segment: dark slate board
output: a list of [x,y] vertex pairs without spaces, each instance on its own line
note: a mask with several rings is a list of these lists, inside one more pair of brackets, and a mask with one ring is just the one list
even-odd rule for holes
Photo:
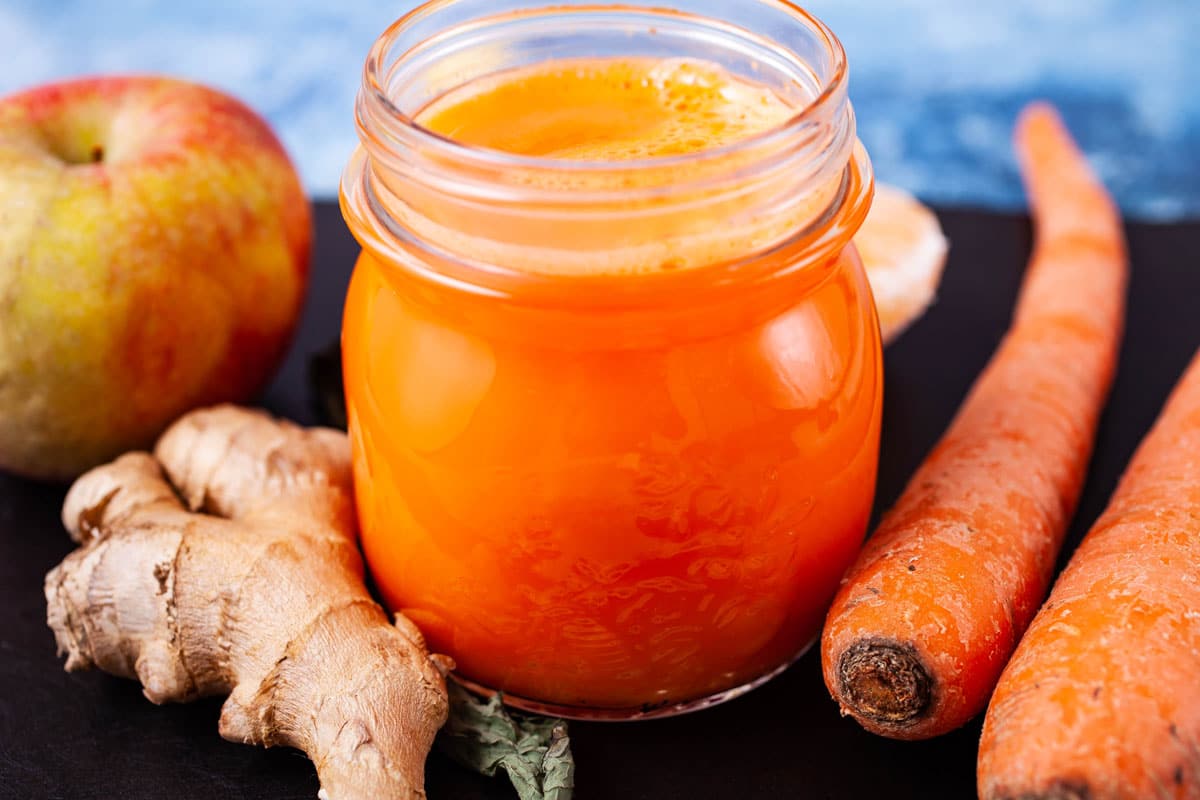
[[[41,576],[71,549],[57,517],[64,489],[0,477],[0,798],[65,798],[314,798],[318,787],[313,769],[299,753],[281,750],[268,751],[226,743],[217,736],[218,702],[158,708],[144,700],[135,684],[96,673],[65,675],[45,623]],[[936,741],[904,744],[872,737],[838,715],[823,686],[814,652],[779,678],[749,695],[712,710],[668,720],[627,724],[572,724],[579,798],[812,798],[932,798],[973,796],[978,721]],[[892,503],[907,477],[939,434],[1004,331],[1030,244],[1029,222],[1022,217],[949,210],[940,216],[953,245],[939,303],[887,353],[886,401],[878,506]],[[1126,461],[1200,339],[1200,224],[1129,226],[1133,268],[1127,336],[1112,400],[1102,422],[1091,473],[1068,545],[1072,547],[1100,512]],[[357,249],[332,203],[317,205],[317,245],[312,292],[295,348],[264,400],[271,409],[308,423],[316,417],[305,373],[307,357],[336,337],[344,291]],[[506,783],[471,775],[434,754],[427,765],[430,798],[514,798]]]

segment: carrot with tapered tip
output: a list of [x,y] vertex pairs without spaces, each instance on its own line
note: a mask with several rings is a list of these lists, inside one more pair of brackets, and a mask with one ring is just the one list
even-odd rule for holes
[[1111,384],[1123,323],[1127,261],[1118,212],[1052,109],[1039,103],[1023,112],[1016,131],[1016,145],[1033,210],[1036,243],[1011,328],[948,429],[848,573],[830,611],[822,639],[822,661],[827,686],[844,711],[872,732],[903,739],[927,738],[958,727],[984,708],[996,680],[1045,594],[1061,542],[1082,485],[1098,419]]

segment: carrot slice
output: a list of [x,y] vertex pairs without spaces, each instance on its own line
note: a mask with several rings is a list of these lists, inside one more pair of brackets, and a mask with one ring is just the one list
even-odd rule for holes
[[1016,130],[1016,145],[1032,206],[1036,230],[1035,246],[1011,328],[949,427],[849,571],[829,613],[821,643],[825,682],[844,712],[875,733],[902,739],[927,738],[956,728],[983,709],[999,675],[1046,592],[1061,541],[1083,482],[1097,421],[1110,386],[1123,325],[1127,261],[1118,212],[1051,107],[1038,103],[1024,110]]
[[1139,448],[1109,504],[1071,560],[1004,671],[985,717],[978,764],[978,789],[984,800],[1050,800],[1054,798],[1200,798],[1200,353],[1196,354],[1157,422]]

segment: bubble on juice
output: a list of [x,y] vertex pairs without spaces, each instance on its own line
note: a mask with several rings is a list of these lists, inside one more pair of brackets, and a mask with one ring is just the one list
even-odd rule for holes
[[621,161],[702,152],[739,141],[782,125],[795,113],[795,109],[767,87],[743,81],[716,63],[679,58],[648,61],[619,61],[611,64],[613,74],[606,78],[615,85],[619,75],[627,93],[641,93],[649,103],[653,111],[642,116],[625,114],[628,129],[608,138],[601,137],[551,154],[557,157],[599,161]]

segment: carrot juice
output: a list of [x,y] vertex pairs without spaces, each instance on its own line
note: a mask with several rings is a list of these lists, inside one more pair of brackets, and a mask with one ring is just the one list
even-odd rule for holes
[[[576,716],[625,718],[680,711],[732,696],[788,665],[814,638],[839,578],[859,548],[872,502],[880,420],[881,379],[878,328],[861,265],[849,240],[869,205],[870,178],[835,63],[808,88],[793,80],[791,95],[731,64],[685,52],[578,53],[495,65],[475,76],[412,62],[422,45],[395,57],[404,19],[382,39],[367,66],[387,71],[359,97],[360,147],[343,183],[343,211],[364,247],[347,298],[343,331],[344,369],[362,540],[370,571],[386,603],[418,624],[434,650],[453,656],[459,678],[476,687],[502,690],[512,704]],[[836,63],[841,48],[819,23],[784,3],[762,1],[824,38]],[[564,7],[527,10],[515,5],[486,24],[573,13]],[[402,85],[406,68],[426,83],[442,83],[418,93]],[[656,29],[698,19],[679,13],[659,19]],[[625,17],[667,12],[610,7]]]

